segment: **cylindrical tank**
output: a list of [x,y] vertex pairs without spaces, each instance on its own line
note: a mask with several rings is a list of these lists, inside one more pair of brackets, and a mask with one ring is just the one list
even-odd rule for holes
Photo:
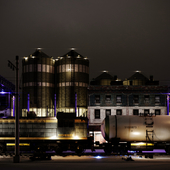
[[86,116],[87,108],[87,89],[89,82],[89,60],[76,52],[75,50],[71,50],[71,51],[64,55],[58,58],[55,63],[56,65],[56,78],[55,76],[56,83],[55,88],[57,95],[57,104],[58,112],[75,112],[75,92],[77,95],[77,111],[76,116]]
[[104,138],[108,141],[109,141],[116,138],[120,139],[120,141],[129,142],[157,142],[163,142],[170,141],[170,116],[164,115],[156,116],[152,117],[132,116],[127,116],[115,115],[113,116],[109,116],[104,119],[101,126],[101,131]]
[[22,116],[27,116],[27,111],[34,111],[36,115],[36,116],[43,117],[54,116],[54,70],[55,60],[44,53],[41,50],[37,49],[33,54],[23,58],[22,65],[23,78],[22,76],[23,85],[22,90],[23,88],[22,95],[22,106],[23,104],[22,111]]

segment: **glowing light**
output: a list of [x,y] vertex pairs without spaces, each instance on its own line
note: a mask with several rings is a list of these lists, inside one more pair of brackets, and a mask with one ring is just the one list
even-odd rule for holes
[[52,136],[51,135],[50,139],[57,139],[56,135]]
[[71,48],[71,50],[75,50],[75,48]]
[[154,144],[153,143],[149,143],[140,142],[136,143],[131,143],[131,146],[147,146],[145,145],[150,146],[154,146]]
[[105,70],[103,72],[107,73],[109,71]]
[[87,60],[89,58],[86,57],[83,59]]
[[142,72],[138,70],[134,71],[139,73]]
[[140,133],[138,132],[132,132],[133,135],[140,135]]
[[101,159],[102,157],[98,155],[99,156],[94,157],[97,159]]
[[25,60],[28,60],[28,57],[25,57]]
[[[0,94],[10,94],[10,92],[7,92],[1,91]],[[2,90],[3,90],[3,89],[2,88]]]
[[76,135],[72,137],[74,138],[72,139],[81,139]]
[[43,48],[37,48],[37,50],[41,50]]
[[[28,143],[19,143],[19,146],[30,146],[30,144]],[[7,143],[6,146],[15,146],[15,143]]]

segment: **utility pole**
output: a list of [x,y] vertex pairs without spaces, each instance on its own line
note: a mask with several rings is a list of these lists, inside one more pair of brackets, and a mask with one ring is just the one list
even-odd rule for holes
[[19,145],[19,58],[20,57],[16,56],[16,65],[12,64],[8,59],[8,66],[14,70],[15,68],[16,72],[16,81],[15,90],[16,102],[16,106],[15,121],[15,156],[13,158],[13,162],[15,163],[19,163],[20,161],[20,157],[19,152],[20,154]]

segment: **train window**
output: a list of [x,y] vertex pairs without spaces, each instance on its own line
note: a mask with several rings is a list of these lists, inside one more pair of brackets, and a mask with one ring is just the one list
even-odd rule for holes
[[138,109],[134,109],[133,111],[133,115],[139,115],[139,110]]
[[122,115],[122,110],[121,109],[117,109],[116,111],[116,115]]
[[100,109],[95,109],[95,119],[100,119]]
[[155,103],[160,103],[160,96],[156,95],[158,96],[155,96]]
[[100,103],[100,95],[95,95],[95,101],[96,103]]
[[139,96],[138,95],[134,95],[133,102],[135,103],[139,103]]
[[116,102],[118,103],[122,103],[122,96],[121,95],[117,95],[116,98]]
[[161,112],[160,109],[156,109],[155,111],[155,115],[160,115]]
[[106,116],[112,115],[111,114],[111,109],[106,109]]
[[106,95],[105,100],[105,102],[111,102],[111,95]]

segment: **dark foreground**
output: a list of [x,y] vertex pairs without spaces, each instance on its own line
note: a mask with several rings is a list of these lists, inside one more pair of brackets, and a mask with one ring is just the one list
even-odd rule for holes
[[131,156],[132,160],[125,156],[103,156],[99,157],[95,156],[80,156],[82,157],[74,156],[68,156],[64,157],[60,156],[53,156],[52,155],[51,160],[38,160],[32,161],[26,156],[21,156],[20,159],[20,163],[13,163],[13,157],[7,156],[0,156],[0,170],[35,170],[33,169],[40,170],[56,170],[54,169],[63,170],[73,170],[71,169],[78,170],[108,170],[110,169],[115,170],[120,169],[118,170],[124,169],[129,170],[133,169],[142,170],[158,170],[156,169],[169,170],[170,168],[170,156],[164,155],[155,155],[153,159],[148,158],[144,158],[144,156],[141,158],[137,156]]

